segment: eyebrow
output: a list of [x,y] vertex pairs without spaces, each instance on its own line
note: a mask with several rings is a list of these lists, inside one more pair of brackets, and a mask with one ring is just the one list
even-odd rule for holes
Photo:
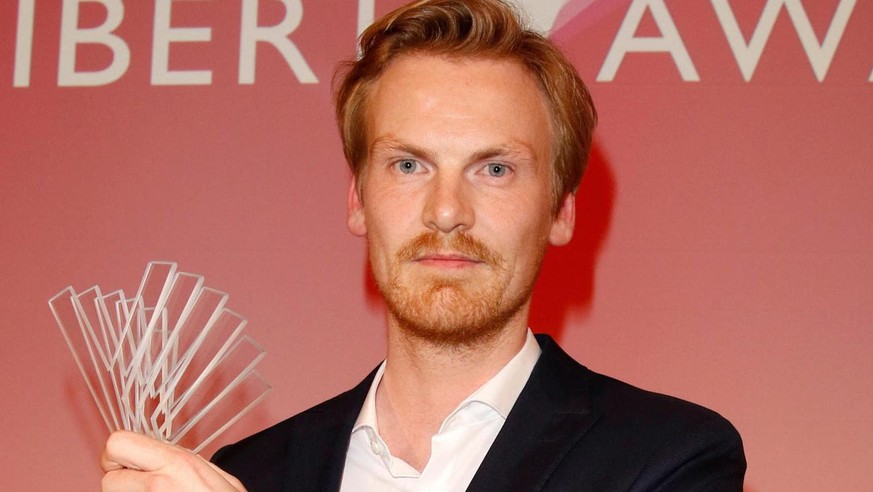
[[370,156],[377,152],[391,152],[407,154],[424,159],[428,161],[433,161],[433,155],[424,149],[401,141],[391,136],[384,136],[376,139],[373,143],[369,152]]
[[[535,153],[530,146],[522,142],[513,141],[508,144],[493,146],[475,152],[472,157],[472,161],[482,161],[502,157],[508,157],[526,160],[535,160]],[[399,140],[391,136],[385,136],[376,139],[372,144],[370,153],[371,157],[375,152],[397,152],[407,154],[433,162],[434,158],[432,153],[422,148]]]
[[535,153],[528,145],[518,142],[513,142],[508,145],[501,145],[477,151],[473,156],[473,161],[480,161],[503,157],[508,157],[516,159],[530,160],[534,160]]

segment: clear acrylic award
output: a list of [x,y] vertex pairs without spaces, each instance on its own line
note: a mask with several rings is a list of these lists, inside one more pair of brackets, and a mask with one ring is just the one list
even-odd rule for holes
[[70,286],[49,299],[50,307],[105,424],[110,431],[124,429],[141,433],[198,452],[263,399],[272,388],[254,369],[267,352],[243,332],[247,320],[226,307],[229,295],[204,285],[204,277],[177,271],[176,263],[153,261],[148,264],[136,294],[129,298],[120,290],[104,294],[97,285],[77,294]]

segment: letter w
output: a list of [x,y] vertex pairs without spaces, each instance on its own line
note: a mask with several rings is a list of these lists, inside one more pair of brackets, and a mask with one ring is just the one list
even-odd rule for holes
[[771,33],[782,6],[785,5],[808,59],[819,82],[824,80],[832,60],[856,3],[856,0],[840,0],[840,1],[824,39],[820,44],[800,0],[768,0],[756,27],[753,32],[750,40],[747,45],[728,0],[711,0],[718,18],[744,78],[747,82],[752,78],[761,55]]

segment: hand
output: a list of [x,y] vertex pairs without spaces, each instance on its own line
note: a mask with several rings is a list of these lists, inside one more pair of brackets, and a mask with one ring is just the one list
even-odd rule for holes
[[107,441],[101,460],[101,466],[105,473],[102,483],[102,492],[143,492],[154,491],[169,492],[174,491],[197,492],[245,492],[244,486],[235,478],[201,457],[184,448],[160,442],[151,438],[130,431],[117,431],[112,434]]

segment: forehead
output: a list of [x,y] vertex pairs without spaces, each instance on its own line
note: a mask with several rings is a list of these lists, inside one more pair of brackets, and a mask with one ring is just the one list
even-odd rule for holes
[[469,138],[486,137],[493,139],[518,140],[529,146],[549,146],[551,127],[547,100],[534,77],[520,62],[508,59],[480,58],[467,58],[421,54],[401,56],[391,62],[382,75],[371,87],[367,115],[368,144],[387,135],[394,136],[399,133],[415,137],[419,131],[424,136],[437,130],[445,137],[462,133]]

